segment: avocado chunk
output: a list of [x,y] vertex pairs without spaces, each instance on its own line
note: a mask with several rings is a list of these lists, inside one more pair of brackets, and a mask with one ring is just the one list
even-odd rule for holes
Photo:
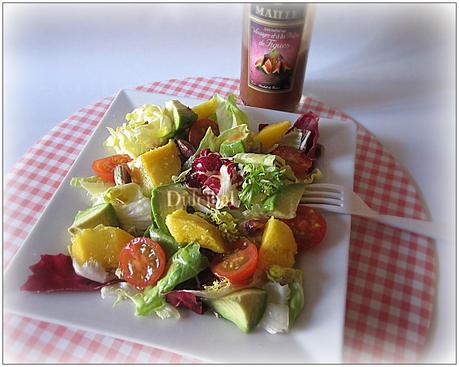
[[194,111],[177,100],[173,100],[166,102],[165,107],[172,117],[174,122],[176,131],[182,131],[190,126],[193,122],[197,120],[198,116]]
[[239,153],[244,153],[245,151],[245,147],[242,141],[238,140],[240,141],[228,142],[222,143],[220,147],[220,154],[225,157],[231,157]]
[[248,333],[256,327],[263,316],[267,303],[267,294],[265,290],[256,288],[249,288],[237,291],[220,298],[210,299],[204,301],[221,316],[237,325],[244,333]]
[[78,211],[76,215],[73,223],[68,230],[71,234],[75,234],[83,229],[93,228],[100,224],[107,226],[115,227],[119,227],[120,223],[115,211],[113,207],[110,203],[102,203],[82,211]]
[[280,189],[277,193],[266,199],[263,205],[266,214],[273,216],[277,218],[286,219],[290,219],[296,217],[296,211],[302,196],[305,190],[306,186],[304,183],[293,183],[295,184],[290,184]]
[[157,227],[164,233],[170,234],[165,222],[167,215],[168,215],[179,209],[185,209],[188,197],[188,192],[181,184],[170,184],[166,185],[160,186],[152,190],[151,203],[152,215]]
[[227,157],[231,157],[239,153],[244,153],[249,145],[250,147],[251,138],[249,129],[233,129],[234,133],[227,135],[223,141],[220,146],[219,152],[223,156]]

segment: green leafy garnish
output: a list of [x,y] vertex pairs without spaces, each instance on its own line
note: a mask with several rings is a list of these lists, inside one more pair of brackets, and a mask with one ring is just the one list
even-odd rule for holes
[[276,193],[284,184],[283,180],[285,171],[285,169],[274,166],[268,166],[252,164],[247,164],[243,166],[243,175],[244,179],[241,192],[239,194],[240,199],[247,209],[252,209],[254,205],[259,205],[266,199]]

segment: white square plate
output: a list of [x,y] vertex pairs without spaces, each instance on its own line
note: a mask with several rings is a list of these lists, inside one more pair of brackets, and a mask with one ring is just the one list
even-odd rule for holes
[[[101,299],[99,292],[78,293],[34,294],[18,290],[30,274],[29,266],[37,262],[41,254],[65,253],[69,240],[67,229],[73,221],[76,212],[87,207],[88,203],[80,191],[69,185],[71,177],[92,175],[90,165],[93,160],[108,154],[102,143],[108,137],[107,126],[115,127],[122,123],[127,112],[145,103],[163,104],[168,100],[178,98],[165,95],[123,90],[117,96],[101,121],[87,145],[73,165],[45,211],[6,271],[4,286],[4,307],[8,311],[38,319],[104,334],[148,345],[211,362],[248,363],[335,363],[341,361],[347,279],[350,217],[327,214],[328,231],[324,242],[320,247],[298,255],[297,265],[304,270],[306,307],[290,332],[286,334],[271,335],[259,328],[246,335],[228,321],[215,318],[212,314],[198,315],[181,309],[182,318],[178,320],[162,320],[144,317],[135,317],[133,306],[129,301],[113,307],[110,301]],[[319,166],[324,174],[324,180],[353,188],[356,131],[354,124],[321,118],[319,141],[326,147]],[[251,128],[257,130],[258,123],[285,120],[296,121],[297,115],[283,112],[247,107],[243,107],[253,124]],[[179,97],[184,104],[192,106],[200,102],[194,99]]]

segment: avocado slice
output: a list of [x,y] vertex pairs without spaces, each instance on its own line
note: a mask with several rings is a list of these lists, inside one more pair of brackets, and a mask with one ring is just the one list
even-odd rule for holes
[[115,211],[113,207],[110,203],[102,203],[89,208],[82,211],[78,211],[76,215],[73,223],[68,230],[70,234],[75,234],[81,230],[89,228],[93,228],[100,224],[107,226],[115,227],[119,227],[120,223]]
[[166,217],[170,214],[179,209],[185,209],[188,196],[188,192],[181,184],[169,184],[160,186],[152,190],[151,200],[152,216],[158,228],[163,232],[167,234],[170,233],[165,223]]
[[296,211],[302,196],[306,188],[306,184],[302,183],[293,183],[295,184],[290,184],[283,187],[277,193],[266,199],[263,205],[263,208],[266,214],[273,216],[277,218],[288,219],[294,218],[296,215]]
[[175,125],[176,131],[182,131],[190,126],[193,122],[197,120],[198,116],[194,111],[177,100],[172,100],[165,103],[165,108],[172,115],[173,119]]
[[267,303],[267,294],[265,290],[256,288],[249,288],[237,291],[223,297],[205,300],[206,303],[224,318],[236,324],[244,333],[248,333],[256,327],[263,316]]
[[245,151],[245,147],[242,141],[240,139],[239,141],[229,142],[222,143],[220,147],[220,154],[225,157],[231,157],[239,153],[244,153]]
[[223,142],[221,143],[219,151],[221,155],[227,157],[231,157],[239,153],[245,153],[246,149],[250,144],[249,140],[250,138],[250,132],[248,129],[240,130],[239,131],[235,130],[233,134],[227,136]]

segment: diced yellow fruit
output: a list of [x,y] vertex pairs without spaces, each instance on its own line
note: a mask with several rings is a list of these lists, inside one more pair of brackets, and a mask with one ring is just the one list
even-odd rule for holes
[[198,115],[198,119],[203,119],[207,118],[213,114],[216,110],[217,104],[215,99],[211,97],[211,99],[207,101],[193,107],[192,108],[193,112],[194,112]]
[[134,237],[124,230],[114,227],[99,225],[90,229],[84,229],[78,232],[71,240],[70,252],[73,259],[80,265],[82,265],[89,260],[93,260],[97,262],[106,269],[118,267],[119,255],[123,247]]
[[270,265],[277,265],[287,267],[293,267],[295,262],[295,255],[297,252],[297,245],[292,231],[289,226],[280,220],[271,217],[268,221],[266,225],[263,233],[261,245],[259,249],[259,261],[258,265],[260,269],[267,270]]
[[154,149],[139,156],[131,165],[131,173],[132,181],[139,184],[142,188],[144,193],[149,196],[152,189],[161,185],[171,183],[172,181],[172,176],[175,176],[179,174],[181,170],[181,162],[178,148],[173,140],[170,140],[167,144]]
[[266,151],[279,141],[286,133],[291,126],[291,121],[282,121],[269,125],[264,128],[253,138],[257,141],[261,143],[263,151]]
[[179,209],[170,214],[166,218],[166,224],[171,234],[178,243],[183,244],[187,244],[193,242],[197,242],[202,247],[217,253],[223,253],[227,252],[227,247],[217,227],[207,221],[203,218],[195,214],[191,214],[182,209]]

